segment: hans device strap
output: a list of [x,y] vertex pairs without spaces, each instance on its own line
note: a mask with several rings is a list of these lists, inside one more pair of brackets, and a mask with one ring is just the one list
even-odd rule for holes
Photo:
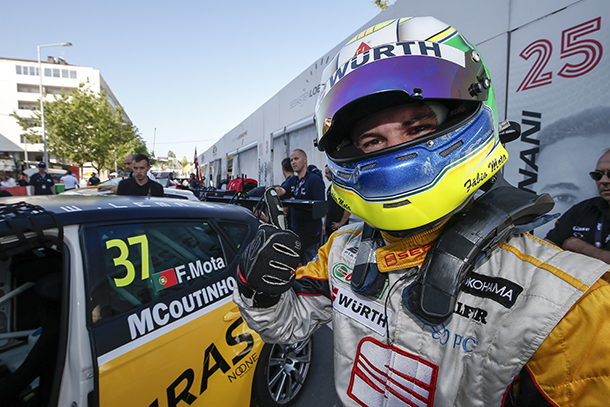
[[376,261],[376,249],[384,244],[379,231],[375,229],[370,225],[365,223],[363,228],[362,235],[350,284],[353,291],[360,294],[368,296],[377,295],[382,289],[387,277],[386,273],[380,273]]
[[460,289],[479,260],[490,253],[515,232],[516,225],[525,225],[553,209],[554,203],[549,194],[539,195],[514,187],[500,177],[491,189],[464,210],[455,215],[446,229],[430,250],[422,266],[417,280],[403,290],[403,303],[407,308],[424,322],[433,325],[441,324],[452,314]]

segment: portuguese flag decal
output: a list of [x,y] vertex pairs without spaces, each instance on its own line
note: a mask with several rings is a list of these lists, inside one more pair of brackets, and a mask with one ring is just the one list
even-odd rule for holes
[[176,280],[175,270],[172,268],[152,275],[152,278],[156,291],[160,291],[166,288],[173,286],[177,284],[177,278]]

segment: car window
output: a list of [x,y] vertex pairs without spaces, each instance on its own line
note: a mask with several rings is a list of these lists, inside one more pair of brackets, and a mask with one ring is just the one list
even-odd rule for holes
[[209,279],[225,271],[229,262],[226,257],[220,240],[217,234],[207,222],[176,222],[174,223],[139,223],[107,226],[89,227],[86,233],[88,246],[93,245],[97,248],[96,255],[90,256],[88,269],[92,319],[95,323],[105,318],[125,312],[187,287]]
[[232,247],[237,252],[244,242],[246,238],[248,231],[248,226],[244,224],[228,222],[223,222],[218,225],[225,231],[226,231],[231,240],[230,243]]

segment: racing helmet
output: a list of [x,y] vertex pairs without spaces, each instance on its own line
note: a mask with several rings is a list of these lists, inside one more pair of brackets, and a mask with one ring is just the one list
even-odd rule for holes
[[[377,228],[389,231],[405,231],[437,223],[461,208],[472,194],[501,168],[509,156],[499,140],[496,106],[491,79],[479,52],[454,28],[432,17],[407,17],[380,23],[360,33],[345,45],[324,70],[315,115],[318,148],[326,153],[332,178],[331,196],[340,206]],[[363,119],[388,110],[415,108],[433,114],[436,125],[427,133],[418,138],[365,154],[353,139],[354,126]]]

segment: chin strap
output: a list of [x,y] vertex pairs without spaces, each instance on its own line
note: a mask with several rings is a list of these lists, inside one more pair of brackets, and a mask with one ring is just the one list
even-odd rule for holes
[[497,247],[516,231],[526,231],[534,228],[523,230],[523,226],[538,225],[542,216],[553,208],[554,203],[549,194],[538,195],[516,188],[499,177],[491,189],[464,210],[454,215],[441,236],[430,250],[420,270],[418,279],[403,290],[402,299],[405,306],[425,323],[435,325],[441,324],[452,314],[460,289],[477,263]]

